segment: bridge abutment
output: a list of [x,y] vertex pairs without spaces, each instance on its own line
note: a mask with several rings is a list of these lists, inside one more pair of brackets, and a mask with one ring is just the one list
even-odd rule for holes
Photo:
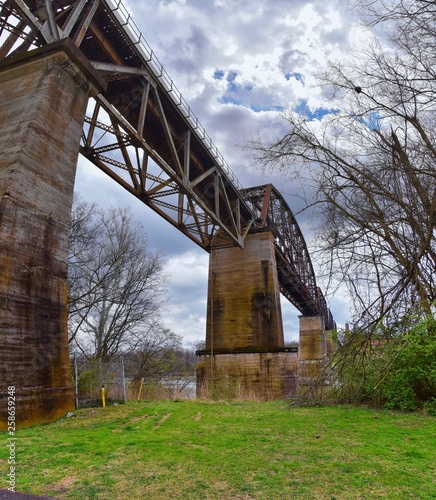
[[247,235],[243,249],[233,247],[212,249],[210,254],[206,335],[206,349],[284,347],[284,342],[279,287],[274,247],[274,239],[271,232],[266,231]]
[[327,348],[326,337],[324,329],[324,323],[323,318],[320,314],[315,316],[300,316],[299,319],[300,324],[299,337],[299,360],[318,360],[324,357],[327,353]]
[[97,92],[102,82],[71,41],[65,40],[0,63],[0,222],[0,431],[7,427],[8,387],[15,387],[16,407],[15,420],[18,428],[55,420],[74,407],[74,401],[68,348],[67,305],[67,280],[68,242],[73,192],[80,138],[88,98]]
[[197,394],[201,397],[218,397],[222,396],[245,397],[265,400],[281,398],[296,391],[297,354],[296,349],[284,348],[284,342],[278,277],[274,246],[274,238],[270,230],[247,235],[244,248],[213,248],[210,255],[206,341],[206,349],[199,352],[199,359],[197,369]]
[[320,315],[314,316],[300,316],[299,348],[298,359],[298,391],[300,395],[309,394],[314,395],[318,395],[329,382],[323,361],[332,349],[331,344],[331,332],[326,332],[324,326],[324,318]]

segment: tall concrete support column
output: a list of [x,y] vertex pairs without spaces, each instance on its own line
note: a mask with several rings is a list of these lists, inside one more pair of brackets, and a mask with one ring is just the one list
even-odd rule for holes
[[322,376],[321,360],[327,355],[327,348],[326,337],[324,329],[324,321],[322,316],[300,316],[299,348],[298,355],[298,383],[299,387],[302,391],[325,384]]
[[295,349],[284,347],[284,343],[279,286],[274,246],[274,237],[270,231],[247,235],[244,248],[219,248],[212,250],[210,257],[206,340],[206,349],[199,352],[199,359],[197,367],[197,395],[207,397],[247,397],[257,399],[274,399],[286,396],[290,391],[295,390],[297,354]]
[[255,347],[257,348],[284,347],[284,341],[280,300],[280,295],[274,247],[274,237],[270,231],[248,235],[246,239],[244,249],[234,248],[225,248],[215,249],[210,253],[206,339],[206,349],[245,348]]
[[73,190],[81,131],[89,95],[95,95],[104,83],[70,40],[64,40],[0,63],[0,431],[7,427],[8,388],[14,387],[16,408],[15,419],[17,427],[53,421],[74,407],[74,401],[68,349],[67,310],[67,283],[68,241]]

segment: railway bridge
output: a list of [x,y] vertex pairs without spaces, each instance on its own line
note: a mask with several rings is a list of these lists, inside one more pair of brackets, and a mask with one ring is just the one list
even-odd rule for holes
[[[225,380],[239,383],[264,398],[280,397],[296,390],[298,384],[308,383],[308,366],[325,354],[325,331],[336,327],[316,281],[304,238],[286,201],[271,184],[243,189],[120,1],[114,0],[0,0],[0,343],[0,369],[1,429],[5,427],[8,388],[14,386],[19,426],[55,420],[74,407],[68,351],[66,283],[70,216],[77,159],[79,153],[210,254],[206,349],[199,353],[198,381],[201,392]],[[279,299],[281,293],[300,310],[300,352],[285,347]]]

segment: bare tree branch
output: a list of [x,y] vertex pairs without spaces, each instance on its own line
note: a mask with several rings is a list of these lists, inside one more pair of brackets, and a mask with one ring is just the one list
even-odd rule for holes
[[303,116],[291,111],[285,117],[289,126],[289,133],[272,144],[252,143],[257,159],[263,166],[278,169],[292,178],[304,178],[314,194],[306,203],[313,207],[319,222],[317,244],[326,280],[338,287],[346,283],[353,298],[356,324],[363,328],[398,321],[418,304],[429,314],[436,297],[435,281],[436,269],[436,80],[435,76],[436,10],[434,2],[389,0],[376,2],[363,0],[355,2],[356,12],[363,13],[368,26],[375,30],[383,27],[384,39],[356,49],[349,61],[331,62],[326,73],[319,78],[319,84],[332,100],[331,113],[318,120],[309,121]]
[[129,352],[143,346],[151,324],[158,328],[157,322],[164,300],[164,289],[165,279],[162,256],[149,251],[142,227],[137,225],[127,209],[111,209],[106,212],[96,210],[94,206],[76,199],[73,211],[73,222],[70,240],[69,291],[69,317],[70,341],[74,340],[83,352],[87,352],[90,357],[104,361],[121,352]]

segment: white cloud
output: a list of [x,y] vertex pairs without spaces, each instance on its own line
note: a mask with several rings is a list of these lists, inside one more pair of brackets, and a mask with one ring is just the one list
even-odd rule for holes
[[208,269],[209,256],[206,252],[197,249],[169,258],[166,268],[168,278],[169,300],[164,315],[165,326],[178,335],[182,335],[185,344],[195,342],[203,341],[205,337],[206,321],[207,295]]
[[167,262],[166,271],[170,278],[171,288],[172,291],[177,290],[182,294],[188,292],[197,291],[199,286],[203,286],[207,282],[208,276],[208,267],[209,257],[207,253],[199,249],[198,251],[189,251],[189,252],[171,257]]

